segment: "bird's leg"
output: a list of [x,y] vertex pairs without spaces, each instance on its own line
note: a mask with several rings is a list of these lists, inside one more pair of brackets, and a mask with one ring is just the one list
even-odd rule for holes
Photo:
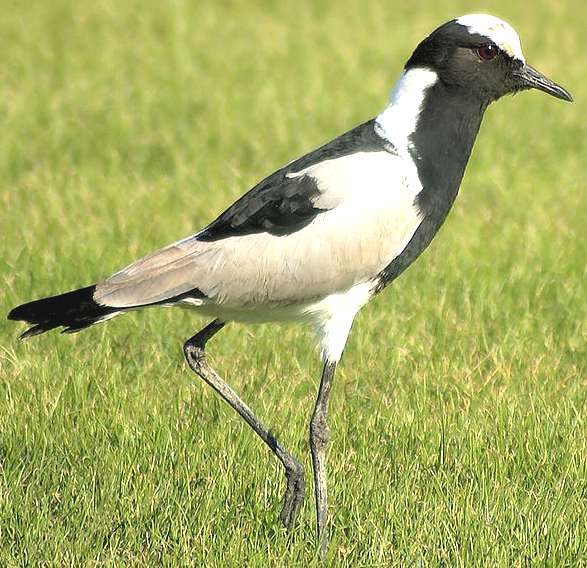
[[336,367],[336,362],[326,361],[323,370],[319,389],[310,425],[310,447],[312,456],[316,510],[318,544],[320,557],[324,558],[328,544],[327,526],[328,520],[327,493],[326,466],[326,451],[330,433],[329,427],[327,423],[327,417],[329,397]]
[[208,340],[224,327],[225,323],[218,320],[214,320],[184,344],[184,353],[190,368],[208,384],[238,413],[269,447],[284,466],[287,484],[280,519],[289,531],[293,528],[304,499],[304,490],[305,484],[303,467],[276,439],[235,392],[208,364],[205,357],[205,346]]

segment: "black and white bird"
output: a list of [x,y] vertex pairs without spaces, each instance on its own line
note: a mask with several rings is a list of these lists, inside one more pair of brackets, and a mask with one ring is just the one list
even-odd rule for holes
[[310,427],[310,446],[313,464],[318,536],[322,554],[327,544],[326,448],[329,436],[327,409],[333,378],[355,315],[369,300],[395,279],[422,253],[442,225],[456,196],[487,105],[507,94],[533,88],[570,102],[571,94],[525,63],[518,35],[510,25],[494,16],[475,14],[454,19],[440,26],[419,44],[407,62],[382,112],[323,146],[287,164],[256,185],[201,231],[144,257],[97,284],[16,307],[7,317],[33,325],[21,337],[28,337],[61,327],[69,334],[129,311],[151,306],[183,306],[213,320],[184,344],[184,353],[190,367],[228,402],[264,441],[284,466],[287,483],[280,520],[291,529],[304,499],[304,472],[302,466],[275,438],[253,412],[208,364],[204,356],[206,342],[229,322],[303,321],[316,329],[324,365]]

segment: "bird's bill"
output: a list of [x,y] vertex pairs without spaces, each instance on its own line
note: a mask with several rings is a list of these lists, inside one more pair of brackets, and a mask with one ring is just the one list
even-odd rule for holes
[[542,91],[555,97],[570,102],[574,101],[571,94],[561,86],[554,82],[532,67],[526,64],[515,74],[517,78],[521,89],[527,89],[534,88]]

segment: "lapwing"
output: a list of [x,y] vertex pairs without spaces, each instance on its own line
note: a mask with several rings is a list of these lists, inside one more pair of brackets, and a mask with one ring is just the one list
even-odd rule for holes
[[291,530],[304,500],[304,471],[301,464],[276,438],[230,386],[211,367],[205,357],[205,344],[229,322],[304,322],[316,331],[324,366],[310,423],[310,447],[313,467],[319,551],[323,556],[327,546],[327,520],[326,450],[329,437],[327,410],[335,371],[357,312],[415,261],[438,232],[454,202],[484,114],[489,104],[505,95],[533,88],[570,102],[571,94],[526,63],[519,37],[509,24],[491,15],[475,14],[456,18],[438,27],[416,47],[401,73],[382,112],[317,149],[294,160],[262,180],[202,230],[150,254],[94,285],[20,305],[11,311],[8,319],[25,321],[32,325],[21,337],[29,337],[60,327],[68,334],[134,310],[154,306],[182,306],[212,320],[183,345],[189,367],[207,383],[248,423],[284,465],[286,487],[280,519]]

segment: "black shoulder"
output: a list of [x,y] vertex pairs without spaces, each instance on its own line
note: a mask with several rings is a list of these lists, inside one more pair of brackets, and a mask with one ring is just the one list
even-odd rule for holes
[[360,151],[390,151],[384,139],[376,133],[374,119],[360,125],[313,151],[295,160],[261,181],[226,210],[197,236],[198,240],[213,241],[229,237],[264,232],[279,236],[287,235],[300,230],[325,210],[315,207],[315,201],[321,192],[315,179],[310,175],[297,174],[323,161],[339,158]]
[[315,150],[299,158],[286,166],[287,170],[295,172],[304,169],[323,161],[343,157],[358,152],[386,151],[393,152],[388,141],[379,135],[376,128],[375,119],[372,119],[357,126]]
[[312,221],[322,210],[314,207],[313,200],[318,196],[319,192],[316,182],[310,177],[304,176],[289,178],[286,170],[279,170],[262,181],[233,204],[199,234],[196,239],[203,241],[213,241],[225,238],[263,232],[279,236],[286,235],[301,229]]

